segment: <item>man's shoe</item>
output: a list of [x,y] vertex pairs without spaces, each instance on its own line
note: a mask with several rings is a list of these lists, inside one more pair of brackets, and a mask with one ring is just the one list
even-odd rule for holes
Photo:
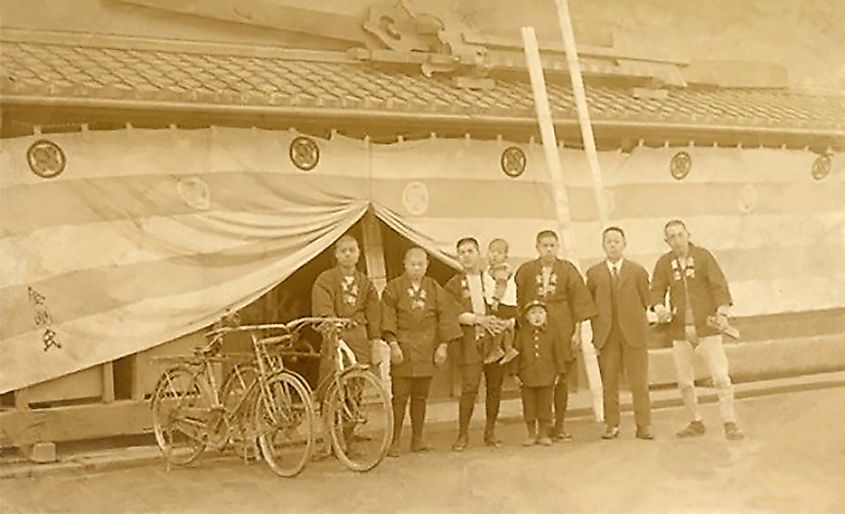
[[557,430],[553,429],[550,433],[550,438],[553,442],[560,441],[568,442],[573,440],[572,435],[562,430]]
[[536,444],[543,446],[550,446],[554,445],[550,437],[548,437],[542,436],[544,437],[539,437],[536,442]]
[[495,432],[491,431],[486,431],[484,435],[484,444],[489,447],[495,448],[499,448],[503,446],[503,442],[496,437]]
[[514,348],[509,348],[505,353],[503,358],[501,359],[500,363],[504,365],[516,358],[519,354],[519,351]]
[[418,453],[423,452],[427,452],[432,450],[432,446],[431,446],[426,443],[422,441],[412,442],[411,448],[411,452]]
[[729,422],[724,424],[724,432],[726,439],[731,440],[740,440],[744,439],[744,434],[734,422]]
[[400,452],[399,445],[395,443],[393,443],[390,447],[387,453],[387,457],[395,458],[400,456]]
[[489,364],[497,362],[505,356],[505,352],[500,348],[497,348],[488,354],[484,360],[484,364]]
[[464,434],[459,434],[456,440],[452,446],[452,451],[458,452],[462,452],[468,445],[468,435]]
[[641,426],[643,427],[638,426],[636,432],[636,438],[646,440],[653,440],[654,436],[649,426]]
[[706,431],[704,424],[700,421],[692,421],[689,425],[680,431],[676,435],[680,438],[698,437],[704,435]]
[[537,442],[538,440],[536,436],[530,436],[523,440],[522,445],[528,447],[533,446],[538,443]]
[[617,438],[619,434],[619,430],[618,426],[612,426],[606,425],[602,434],[602,439],[612,439]]

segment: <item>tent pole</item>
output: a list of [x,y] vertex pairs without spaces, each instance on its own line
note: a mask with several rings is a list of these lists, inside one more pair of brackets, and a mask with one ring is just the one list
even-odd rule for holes
[[[544,152],[549,170],[554,197],[559,231],[563,240],[565,256],[580,270],[576,241],[567,194],[563,178],[560,153],[558,149],[536,36],[533,27],[522,27],[522,35],[524,47],[542,140]],[[592,344],[591,332],[586,323],[581,323],[583,345],[581,347],[588,382],[591,394],[595,419],[600,422],[604,421],[602,384],[595,350]]]

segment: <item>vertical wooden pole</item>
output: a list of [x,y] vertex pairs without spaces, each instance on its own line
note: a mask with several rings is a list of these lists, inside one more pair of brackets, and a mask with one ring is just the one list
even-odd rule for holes
[[132,361],[132,374],[131,399],[138,401],[143,400],[144,396],[144,374],[146,370],[143,365],[144,361],[144,352],[133,354]]
[[23,410],[29,410],[29,392],[28,388],[23,388],[15,391],[15,397],[14,395],[16,409]]
[[[576,241],[563,174],[546,87],[536,35],[533,27],[522,27],[522,34],[525,54],[527,62],[546,161],[550,172],[551,184],[554,196],[559,231],[563,240],[565,256],[580,270]],[[593,402],[593,411],[597,421],[603,421],[603,399],[602,384],[595,351],[591,343],[591,334],[585,322],[581,326],[583,336],[582,353]]]
[[[371,205],[362,219],[362,241],[366,264],[367,274],[380,296],[386,286],[387,280],[385,257],[380,225]],[[382,343],[379,348],[380,354],[380,364],[378,372],[383,385],[390,396],[392,389],[390,374],[390,351],[387,344]]]
[[600,220],[602,227],[606,227],[608,223],[608,215],[605,198],[603,180],[600,168],[594,136],[592,128],[583,80],[567,0],[555,0],[567,58],[568,67],[578,115],[580,128],[589,168],[592,176],[593,190]]
[[562,238],[564,255],[570,260],[577,265],[578,257],[576,242],[568,198],[563,178],[563,173],[551,113],[536,35],[533,27],[522,27],[522,35],[525,55],[528,66],[530,79],[546,162],[549,169],[552,189],[555,201],[558,229]]
[[114,377],[113,362],[107,362],[102,365],[102,403],[109,403],[113,402],[115,398],[114,385]]

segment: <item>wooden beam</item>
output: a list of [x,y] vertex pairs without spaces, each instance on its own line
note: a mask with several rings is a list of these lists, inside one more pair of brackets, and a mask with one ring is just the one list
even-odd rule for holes
[[379,222],[371,207],[364,215],[362,223],[363,246],[367,273],[380,295],[387,283],[387,278],[383,243],[381,235],[381,231]]
[[142,360],[143,352],[141,353],[137,353],[132,356],[132,374],[131,397],[134,400],[143,400],[145,393],[144,389],[143,370],[143,364]]
[[114,371],[113,362],[107,362],[102,365],[102,399],[103,403],[109,403],[113,402],[115,398],[114,383]]
[[25,410],[29,410],[29,392],[27,388],[17,390],[14,394],[15,404],[16,409]]

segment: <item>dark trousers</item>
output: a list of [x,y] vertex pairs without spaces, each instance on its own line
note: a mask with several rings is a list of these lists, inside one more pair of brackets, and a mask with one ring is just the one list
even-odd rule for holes
[[485,364],[464,364],[461,369],[462,384],[461,395],[459,403],[459,432],[463,435],[467,435],[483,372],[486,382],[486,396],[485,400],[486,412],[486,433],[490,433],[494,430],[500,407],[502,384],[504,374],[503,366],[497,363]]
[[562,432],[565,419],[566,411],[568,407],[568,383],[571,373],[574,369],[575,360],[566,362],[564,371],[553,391],[554,419],[554,431],[558,433]]
[[605,423],[609,426],[618,426],[620,421],[619,390],[619,383],[622,370],[626,373],[631,390],[633,401],[636,426],[642,427],[649,426],[651,422],[651,411],[648,384],[648,355],[647,346],[635,347],[626,344],[618,329],[614,328],[610,334],[598,357],[604,391],[603,395]]
[[392,390],[393,396],[392,400],[394,417],[394,427],[393,442],[398,445],[401,435],[406,407],[410,398],[410,413],[412,432],[412,441],[417,442],[421,441],[423,428],[425,420],[426,406],[430,388],[432,377],[400,377],[392,376]]
[[552,421],[553,385],[534,387],[523,386],[521,389],[524,421],[529,424],[539,421],[541,425],[548,426]]

